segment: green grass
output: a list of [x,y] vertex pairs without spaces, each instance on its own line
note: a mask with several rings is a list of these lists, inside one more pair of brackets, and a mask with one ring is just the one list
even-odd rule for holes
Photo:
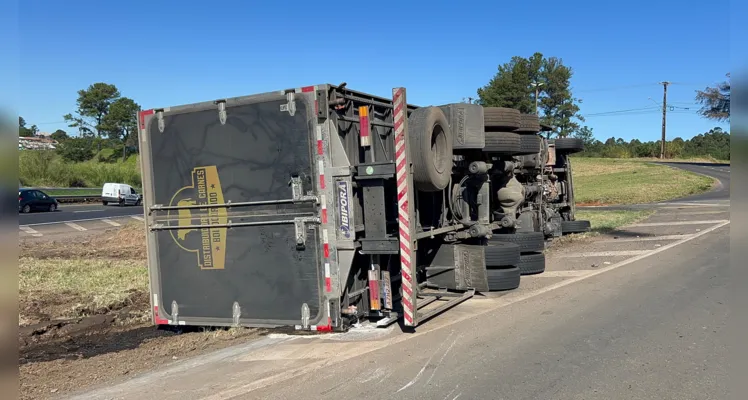
[[137,156],[131,156],[124,162],[101,162],[94,160],[78,163],[67,163],[53,152],[37,151],[21,151],[19,155],[19,181],[21,185],[33,187],[64,187],[85,188],[100,187],[107,182],[127,183],[135,187],[141,187],[140,171]]
[[623,226],[635,223],[645,219],[655,212],[652,210],[643,210],[639,211],[627,210],[615,210],[611,211],[605,210],[577,210],[575,213],[575,220],[589,220],[591,224],[591,232],[596,233],[609,233]]
[[713,179],[690,172],[661,165],[657,165],[636,160],[593,158],[574,158],[572,162],[575,196],[577,204],[593,205],[636,204],[664,201],[708,191],[714,183]]

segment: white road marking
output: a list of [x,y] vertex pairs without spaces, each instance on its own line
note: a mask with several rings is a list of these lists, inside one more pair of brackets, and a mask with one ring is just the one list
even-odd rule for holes
[[76,230],[81,231],[86,231],[87,229],[79,225],[72,222],[68,222],[64,224]]
[[134,215],[132,215],[131,218],[136,220],[139,221],[144,221],[144,218],[140,216]]
[[678,221],[662,222],[640,223],[629,225],[626,227],[650,227],[665,226],[688,225],[695,225],[714,224],[718,224],[726,222],[729,222],[729,220],[701,220],[699,221]]
[[77,211],[73,211],[73,213],[83,213],[96,212],[105,211],[103,210],[79,210]]
[[40,237],[43,235],[42,234],[32,228],[31,228],[28,226],[19,226],[19,229],[34,237]]
[[576,258],[599,257],[606,257],[629,256],[633,256],[645,254],[652,250],[631,250],[629,251],[610,251],[590,252],[586,252],[563,254],[558,254],[557,257],[562,258]]
[[[559,271],[546,271],[541,274],[535,275],[530,275],[530,276],[545,277],[577,277],[586,275],[590,273],[590,270],[561,270]],[[524,276],[523,279],[527,278],[528,276]]]
[[684,234],[680,235],[673,235],[651,236],[646,236],[634,238],[609,239],[596,241],[595,243],[620,243],[627,242],[650,241],[680,240],[693,236],[689,234]]
[[131,216],[129,215],[123,215],[121,216],[116,216],[96,218],[77,219],[60,221],[48,222],[29,224],[25,224],[25,226],[43,226],[48,225],[63,224],[67,222],[73,222],[96,221],[101,221],[106,219],[115,218],[123,218]]
[[681,208],[681,211],[659,213],[659,215],[677,216],[678,215],[699,215],[716,214],[720,214],[729,213],[730,211],[729,210],[711,211],[696,211],[682,210]]
[[[473,312],[467,312],[460,317],[431,329],[427,323],[413,334],[396,336],[389,340],[370,342],[365,346],[361,345],[357,352],[343,355],[333,361],[342,362],[413,338],[436,330],[441,329],[484,314],[549,292],[624,266],[678,246],[729,224],[729,221],[709,228],[685,239],[666,245],[642,255],[637,256],[594,270],[587,274],[577,277],[573,277],[539,289],[515,296],[508,295],[500,298],[475,301],[471,305],[469,301],[460,305],[468,307],[481,305],[480,309]],[[218,391],[202,400],[217,400],[242,395],[261,388],[330,366],[331,360],[326,358],[301,367],[289,369],[272,376],[268,376],[242,385],[235,385],[229,388]],[[438,323],[438,319],[431,322]]]
[[106,223],[115,227],[118,227],[122,225],[118,223],[109,219],[102,219],[101,221]]

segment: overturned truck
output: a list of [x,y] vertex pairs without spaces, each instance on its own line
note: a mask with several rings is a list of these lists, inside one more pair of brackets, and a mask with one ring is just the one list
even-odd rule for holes
[[405,88],[395,88],[390,99],[349,90],[345,85],[328,84],[140,112],[139,123],[151,296],[154,324],[264,327],[293,326],[300,330],[342,331],[364,318],[384,327],[397,321],[410,328],[480,292],[517,289],[522,275],[543,272],[545,239],[562,233],[564,223],[574,223],[570,165],[566,154],[580,150],[556,140],[555,146],[541,137],[537,116],[522,115],[516,110],[463,103],[424,107],[407,104]]

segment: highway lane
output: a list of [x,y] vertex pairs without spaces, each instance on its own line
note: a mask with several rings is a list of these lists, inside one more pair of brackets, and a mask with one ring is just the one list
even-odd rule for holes
[[727,295],[729,259],[729,225],[689,243],[590,279],[472,319],[331,367],[320,372],[231,398],[249,399],[322,397],[332,399],[527,399],[727,399]]
[[716,189],[706,193],[690,196],[675,201],[680,202],[704,201],[721,200],[729,200],[730,196],[730,164],[690,163],[671,163],[663,162],[662,164],[715,178],[719,180],[720,184]]
[[114,205],[110,206],[96,205],[75,205],[62,203],[57,212],[37,212],[26,214],[19,213],[19,225],[23,225],[32,226],[40,224],[45,224],[71,222],[105,218],[113,218],[137,215],[143,216],[143,206],[129,206],[121,207]]

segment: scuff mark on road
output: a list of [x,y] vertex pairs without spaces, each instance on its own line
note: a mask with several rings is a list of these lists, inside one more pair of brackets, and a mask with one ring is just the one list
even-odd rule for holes
[[454,330],[452,330],[446,339],[439,346],[436,350],[429,358],[424,365],[413,379],[405,385],[399,389],[396,393],[398,393],[404,390],[413,385],[418,381],[425,370],[431,362],[434,357],[441,349],[444,345],[454,334]]

